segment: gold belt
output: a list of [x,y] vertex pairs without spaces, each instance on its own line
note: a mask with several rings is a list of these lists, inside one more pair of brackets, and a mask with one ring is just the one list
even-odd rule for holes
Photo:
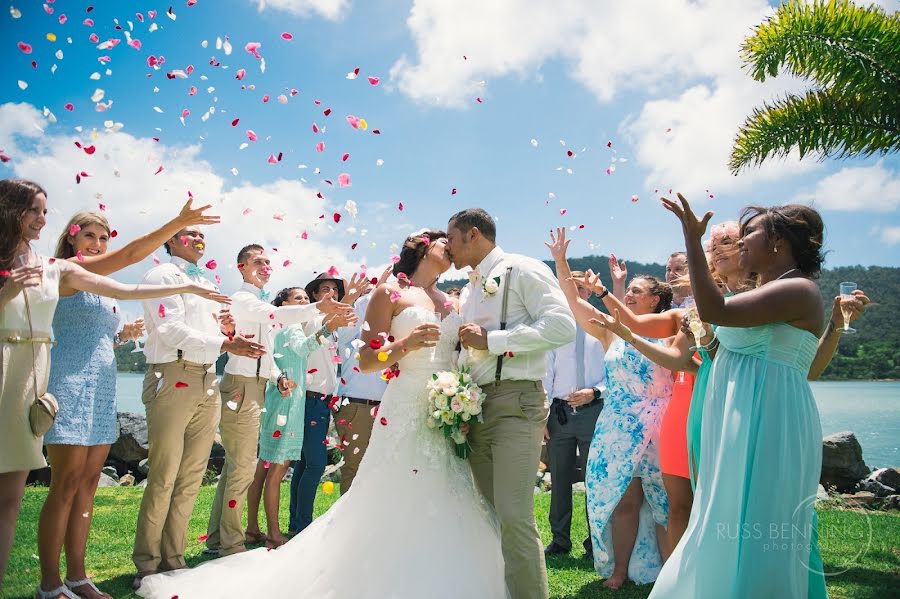
[[0,343],[19,344],[25,344],[30,343],[35,344],[49,344],[54,345],[58,343],[47,334],[46,336],[29,336],[18,331],[0,330]]

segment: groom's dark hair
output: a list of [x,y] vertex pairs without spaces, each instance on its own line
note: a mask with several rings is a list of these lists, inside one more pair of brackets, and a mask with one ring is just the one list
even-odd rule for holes
[[494,219],[484,210],[480,208],[468,208],[457,213],[450,218],[450,223],[465,234],[474,227],[478,228],[482,235],[493,244],[496,240],[496,225]]

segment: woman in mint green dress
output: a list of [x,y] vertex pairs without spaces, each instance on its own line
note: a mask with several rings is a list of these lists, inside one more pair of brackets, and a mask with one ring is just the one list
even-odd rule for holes
[[[276,548],[288,541],[279,527],[280,484],[291,462],[299,459],[302,448],[305,422],[305,404],[307,365],[309,354],[319,348],[319,337],[332,331],[339,323],[332,320],[314,335],[306,335],[301,325],[286,326],[274,333],[273,356],[276,366],[293,384],[290,394],[284,398],[275,385],[268,384],[265,395],[265,408],[261,418],[258,463],[253,483],[248,493],[248,527],[246,533],[247,541],[252,543],[265,540],[268,548]],[[276,306],[309,303],[309,299],[302,287],[284,289],[278,293],[272,303]],[[258,516],[260,500],[263,495],[268,535],[263,535],[259,526]]]
[[692,288],[700,318],[719,325],[716,334],[719,345],[709,376],[703,414],[698,480],[693,508],[686,532],[661,571],[650,597],[721,598],[770,597],[807,597],[810,590],[810,555],[814,548],[814,503],[821,466],[821,430],[816,405],[806,379],[824,322],[822,300],[813,278],[820,271],[823,224],[817,212],[805,206],[793,205],[768,209],[748,209],[743,216],[739,246],[741,267],[759,277],[760,287],[725,299],[708,270],[700,240],[712,213],[699,221],[679,194],[680,204],[664,199],[664,205],[682,221],[690,268]]

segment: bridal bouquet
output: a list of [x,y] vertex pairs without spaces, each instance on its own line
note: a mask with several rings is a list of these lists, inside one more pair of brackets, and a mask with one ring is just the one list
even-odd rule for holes
[[458,371],[443,371],[434,373],[427,385],[429,414],[426,423],[429,428],[442,430],[443,434],[454,442],[456,455],[463,459],[467,458],[469,449],[461,425],[474,419],[482,423],[482,406],[484,399],[483,392],[473,381],[467,368],[462,368]]

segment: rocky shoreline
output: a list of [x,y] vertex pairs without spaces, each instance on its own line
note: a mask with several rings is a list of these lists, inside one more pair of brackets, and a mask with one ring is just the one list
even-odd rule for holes
[[[858,505],[884,509],[900,509],[900,469],[894,467],[871,470],[865,463],[861,446],[853,432],[840,432],[824,437],[822,446],[823,458],[818,499],[839,498],[849,505]],[[143,486],[150,467],[146,418],[142,413],[118,412],[118,439],[112,447],[101,476],[100,486]],[[217,436],[211,450],[205,482],[211,483],[215,481],[224,463],[224,449]],[[334,449],[329,452],[329,463],[322,480],[340,481],[341,451]],[[545,458],[537,472],[535,492],[548,491],[552,485],[552,474]],[[49,484],[49,467],[32,472],[28,482],[37,484]],[[583,482],[575,484],[575,491],[584,491]]]

